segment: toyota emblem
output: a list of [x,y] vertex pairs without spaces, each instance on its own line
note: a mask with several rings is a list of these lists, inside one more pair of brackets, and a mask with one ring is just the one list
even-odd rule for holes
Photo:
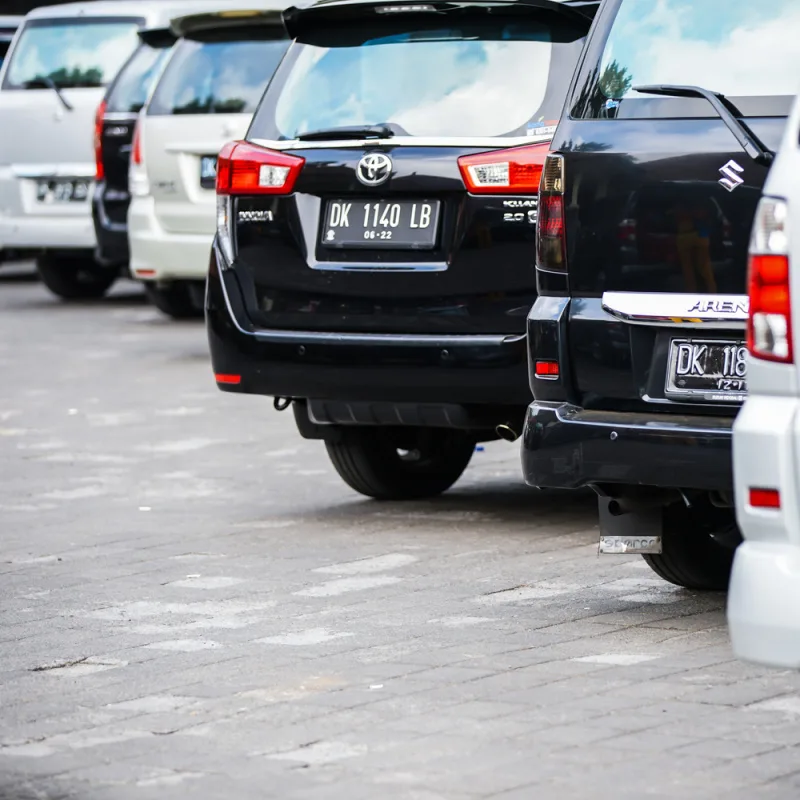
[[389,156],[383,153],[368,153],[363,156],[358,163],[356,170],[356,174],[359,181],[368,186],[377,186],[382,184],[390,177],[392,170],[392,162]]

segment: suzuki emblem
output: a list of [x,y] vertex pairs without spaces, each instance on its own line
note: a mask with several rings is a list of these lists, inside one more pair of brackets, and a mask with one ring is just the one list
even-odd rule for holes
[[385,182],[390,177],[392,170],[392,162],[388,155],[381,153],[368,153],[363,156],[358,163],[356,170],[356,174],[359,181],[368,186],[377,186]]
[[731,160],[718,171],[724,176],[718,182],[731,193],[737,188],[745,181],[739,176],[744,170],[737,162]]

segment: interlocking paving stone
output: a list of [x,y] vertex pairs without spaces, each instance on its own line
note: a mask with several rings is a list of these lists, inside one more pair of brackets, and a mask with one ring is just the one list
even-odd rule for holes
[[517,449],[504,443],[488,444],[453,490],[437,500],[400,504],[368,502],[347,490],[330,467],[321,444],[299,439],[290,416],[277,414],[265,398],[223,395],[212,382],[202,324],[166,321],[125,281],[103,302],[71,305],[57,302],[18,268],[0,269],[0,772],[1,800],[144,800],[190,796],[205,799],[245,797],[291,800],[641,800],[645,798],[792,800],[800,793],[800,675],[739,663],[732,658],[724,619],[724,595],[684,591],[660,582],[639,558],[597,558],[596,503],[591,495],[534,492],[521,485]]

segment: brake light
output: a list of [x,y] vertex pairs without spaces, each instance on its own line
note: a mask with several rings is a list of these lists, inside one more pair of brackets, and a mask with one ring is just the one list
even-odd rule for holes
[[535,362],[534,373],[536,378],[544,380],[557,380],[560,374],[559,363],[556,361],[539,360]]
[[536,144],[458,157],[458,164],[467,190],[472,194],[534,194],[538,192],[543,167],[549,148],[549,144]]
[[141,166],[143,162],[142,155],[141,130],[141,126],[139,122],[135,124],[132,146],[132,155],[131,159],[133,164],[137,166]]
[[217,167],[217,194],[225,196],[237,195],[290,194],[305,162],[304,158],[269,149],[243,141],[235,141],[225,145],[219,153]]
[[788,233],[787,229],[788,207],[785,201],[763,197],[758,207],[750,247],[749,270],[749,297],[748,350],[753,357],[774,362],[793,363],[790,281],[790,264],[788,254]]
[[142,120],[141,116],[135,125],[132,144],[131,160],[129,170],[129,190],[132,195],[138,197],[147,197],[150,193],[150,189],[149,180],[143,157],[143,145]]
[[103,125],[104,116],[106,111],[107,105],[104,99],[100,104],[96,112],[94,134],[94,145],[96,164],[96,173],[95,177],[97,181],[101,181],[105,178],[104,171],[102,143]]
[[539,195],[539,209],[537,229],[537,268],[552,271],[567,271],[564,192],[564,164],[562,155],[549,154],[546,159],[542,173]]

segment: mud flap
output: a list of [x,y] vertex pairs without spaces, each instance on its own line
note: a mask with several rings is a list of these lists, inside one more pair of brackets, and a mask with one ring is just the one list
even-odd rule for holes
[[609,500],[601,497],[599,501],[600,534],[599,547],[599,554],[625,555],[634,554],[662,554],[662,508],[658,506],[638,509],[614,516],[609,510]]

